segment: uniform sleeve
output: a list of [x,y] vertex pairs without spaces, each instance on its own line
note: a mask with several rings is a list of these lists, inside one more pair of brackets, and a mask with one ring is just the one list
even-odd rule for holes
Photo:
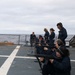
[[54,39],[55,37],[55,33],[52,33],[50,36],[51,39]]
[[57,60],[54,60],[53,64],[55,68],[62,70],[64,70],[68,69],[70,65],[70,61],[69,57],[67,57],[63,59],[62,62],[58,62]]
[[65,28],[63,31],[63,35],[62,40],[66,39],[67,37],[67,32]]

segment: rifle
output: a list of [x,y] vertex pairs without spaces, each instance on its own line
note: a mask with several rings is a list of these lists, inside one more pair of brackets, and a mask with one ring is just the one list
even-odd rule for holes
[[57,57],[53,55],[49,55],[41,54],[27,54],[28,56],[37,57],[41,57],[51,59],[60,59],[58,58]]
[[[39,59],[39,57],[43,57],[49,59],[59,59],[61,58],[57,58],[57,57],[53,55],[49,55],[39,54],[28,54],[28,56],[36,57],[38,61],[41,71],[43,70],[42,65],[42,64]],[[42,73],[42,75],[43,75],[43,74]]]

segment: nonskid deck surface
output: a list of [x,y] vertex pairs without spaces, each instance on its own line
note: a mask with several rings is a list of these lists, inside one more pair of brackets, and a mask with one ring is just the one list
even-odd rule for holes
[[[31,57],[27,56],[27,53],[31,52],[34,48],[23,46],[19,45],[16,45],[12,46],[0,46],[0,75],[42,75],[40,69],[38,62],[35,61],[37,61],[35,57]],[[71,60],[72,68],[71,74],[72,73],[71,75],[75,75],[75,48],[69,48],[71,56],[70,55]]]

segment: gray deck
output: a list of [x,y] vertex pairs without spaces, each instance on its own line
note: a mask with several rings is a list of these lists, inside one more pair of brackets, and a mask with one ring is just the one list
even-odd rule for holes
[[[12,64],[11,65],[10,69],[8,71],[7,75],[43,75],[41,74],[39,69],[40,69],[38,62],[34,62],[37,60],[35,59],[24,58],[27,56],[27,52],[28,53],[32,50],[34,49],[30,47],[21,46],[20,49],[17,54]],[[13,45],[15,46],[0,46],[0,68],[5,62],[5,61],[8,57],[13,51],[16,47],[18,45]],[[70,55],[71,59],[71,60],[75,60],[75,48],[70,48],[69,51],[70,49],[71,57]],[[75,75],[75,62],[73,61],[71,62],[72,66],[72,70],[71,72],[72,74],[70,75]]]

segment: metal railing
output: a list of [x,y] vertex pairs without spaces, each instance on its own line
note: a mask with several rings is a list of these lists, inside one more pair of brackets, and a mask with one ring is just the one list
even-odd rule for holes
[[21,44],[26,45],[30,43],[30,35],[22,34],[21,35],[15,34],[0,34],[0,42],[11,42],[15,44]]
[[[30,34],[0,34],[0,42],[11,42],[15,44],[26,45],[30,45]],[[75,36],[72,38],[70,39],[72,40],[66,40],[68,46],[73,40],[73,39]],[[38,35],[37,34],[37,36],[38,36]]]

